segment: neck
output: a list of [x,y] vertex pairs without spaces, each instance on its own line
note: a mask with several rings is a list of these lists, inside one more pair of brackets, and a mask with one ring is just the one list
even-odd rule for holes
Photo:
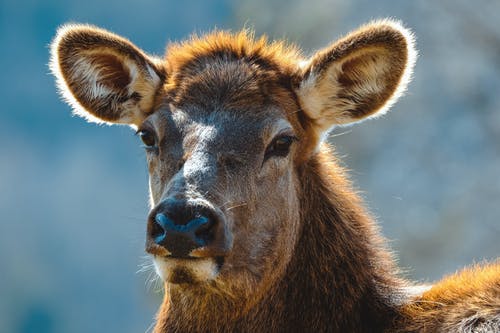
[[[176,304],[175,292],[167,293],[159,315],[156,332],[183,330],[236,331],[382,331],[396,316],[396,303],[403,283],[395,277],[396,270],[389,252],[384,249],[382,238],[378,235],[375,225],[365,212],[358,197],[354,194],[349,183],[325,151],[313,158],[298,171],[302,184],[301,200],[302,224],[301,236],[296,246],[294,255],[284,276],[253,309],[240,316],[236,305],[214,297],[214,304],[205,304],[204,309],[194,309],[184,304]],[[196,315],[209,313],[208,317]]]

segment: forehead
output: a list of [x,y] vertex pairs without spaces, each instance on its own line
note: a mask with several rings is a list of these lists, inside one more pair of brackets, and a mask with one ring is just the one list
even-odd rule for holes
[[255,40],[252,34],[244,31],[234,35],[226,32],[220,32],[216,31],[200,38],[194,37],[186,42],[179,44],[170,44],[167,50],[165,60],[167,75],[167,81],[161,93],[160,103],[167,103],[184,110],[196,109],[210,112],[221,109],[233,112],[250,112],[257,118],[260,112],[270,106],[280,104],[285,98],[293,98],[292,82],[298,67],[297,63],[298,53],[294,47],[280,43],[270,43],[264,38]]
[[170,84],[166,85],[163,93],[162,100],[177,108],[199,114],[204,113],[210,113],[223,110],[239,116],[250,116],[255,118],[266,117],[270,108],[277,107],[283,102],[283,98],[290,98],[292,93],[291,78],[279,70],[279,67],[268,67],[245,58],[238,58],[233,55],[222,54],[199,58],[187,63],[176,72],[172,73]]
[[171,106],[160,110],[151,117],[149,121],[153,123],[160,136],[169,140],[184,141],[188,146],[202,142],[223,150],[248,149],[248,145],[254,145],[258,149],[262,140],[278,132],[291,128],[291,125],[285,117],[282,110],[274,107],[270,107],[259,112],[259,117],[247,112],[232,112],[221,108],[209,111],[203,109],[191,108],[186,110]]
[[261,137],[282,127],[291,126],[287,122],[295,125],[294,119],[298,104],[292,85],[297,55],[293,50],[282,45],[268,45],[265,40],[255,41],[245,34],[235,35],[227,35],[223,33],[215,33],[200,39],[194,39],[188,43],[173,45],[168,48],[165,61],[168,73],[166,83],[158,95],[156,118],[165,130],[176,128],[182,136],[202,131],[206,136],[217,134],[234,142],[249,140],[253,137]]

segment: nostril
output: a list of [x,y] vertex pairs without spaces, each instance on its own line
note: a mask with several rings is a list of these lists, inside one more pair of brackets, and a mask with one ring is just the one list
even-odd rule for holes
[[214,225],[215,225],[214,220],[204,216],[199,216],[191,220],[185,224],[175,224],[175,222],[162,213],[155,214],[155,218],[151,231],[151,236],[156,244],[161,245],[165,245],[174,240],[178,245],[180,241],[185,242],[186,240],[190,240],[194,246],[200,247],[205,246],[215,238]]
[[214,227],[215,223],[213,219],[208,219],[210,218],[203,217],[205,221],[205,223],[199,225],[197,229],[196,228],[195,233],[194,233],[198,243],[199,244],[203,246],[211,242],[215,238],[214,231]]
[[157,244],[159,244],[165,239],[168,228],[168,219],[164,214],[158,213],[160,214],[156,214],[154,222],[152,226],[151,235],[154,240]]

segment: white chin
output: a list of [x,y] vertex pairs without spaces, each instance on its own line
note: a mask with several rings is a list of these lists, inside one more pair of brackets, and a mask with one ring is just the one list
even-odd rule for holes
[[161,277],[163,281],[176,284],[189,284],[207,282],[213,280],[216,276],[218,272],[217,266],[213,259],[209,258],[195,259],[191,260],[168,258],[154,256],[153,260],[157,274]]

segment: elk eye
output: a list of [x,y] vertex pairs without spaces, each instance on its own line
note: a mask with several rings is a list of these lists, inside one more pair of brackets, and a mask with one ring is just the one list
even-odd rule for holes
[[276,136],[267,148],[265,154],[264,161],[271,157],[285,157],[289,154],[290,148],[292,143],[298,139],[294,136],[288,135],[280,135]]
[[145,148],[148,149],[155,148],[156,146],[156,138],[153,132],[149,130],[139,130],[137,133],[141,139],[144,144]]

